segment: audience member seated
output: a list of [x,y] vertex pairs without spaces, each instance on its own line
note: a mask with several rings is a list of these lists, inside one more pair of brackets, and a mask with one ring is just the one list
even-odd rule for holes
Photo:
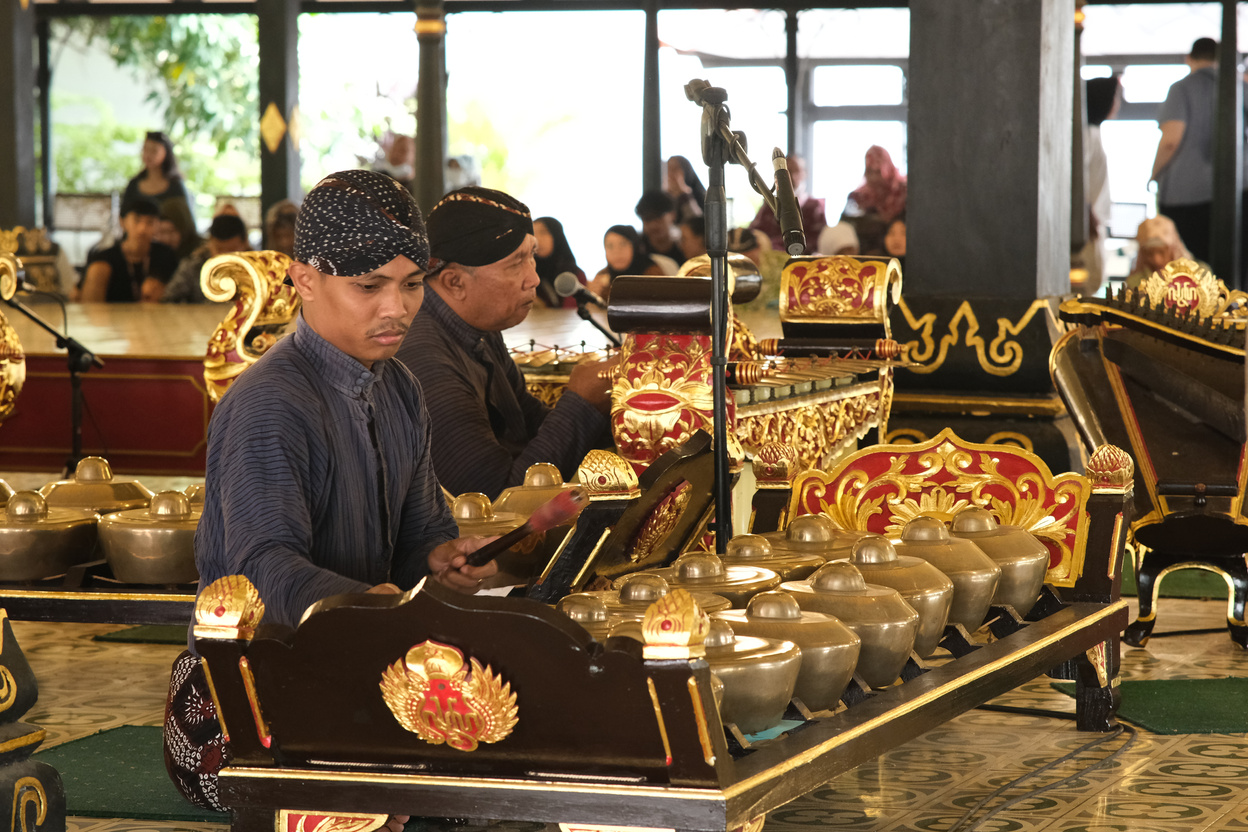
[[611,282],[620,275],[662,275],[668,273],[654,261],[647,252],[639,234],[633,227],[624,225],[611,226],[604,236],[604,250],[607,266],[598,272],[588,288],[606,300],[609,296]]
[[[787,164],[794,191],[799,203],[806,243],[804,254],[814,253],[820,234],[827,225],[824,200],[811,197],[805,192],[805,166],[803,158],[796,155],[788,155]],[[766,234],[770,241],[772,249],[779,252],[786,252],[779,223],[773,210],[764,203],[750,224],[748,228],[759,230]]]
[[1127,288],[1136,288],[1140,283],[1172,261],[1182,258],[1195,259],[1182,240],[1174,223],[1169,217],[1158,215],[1141,223],[1137,231],[1138,252],[1136,262],[1126,281]]
[[265,215],[264,224],[264,245],[266,249],[280,252],[293,258],[296,221],[299,213],[299,207],[290,200],[282,200],[270,206]]
[[550,308],[576,308],[576,301],[572,298],[561,298],[555,290],[554,285],[555,277],[564,272],[574,273],[581,284],[585,284],[586,276],[578,266],[565,234],[561,223],[553,217],[541,217],[533,221],[533,232],[537,242],[536,257],[536,267],[540,282],[537,288],[537,300],[543,305]]
[[746,228],[737,228],[730,231],[728,237],[728,252],[743,254],[758,266],[761,282],[759,294],[747,304],[740,304],[737,308],[743,311],[778,309],[779,288],[781,272],[789,258],[786,252],[772,249],[769,238],[763,231]]
[[670,258],[678,267],[682,260],[683,255],[679,241],[680,234],[675,224],[675,205],[671,197],[664,191],[652,190],[644,192],[634,210],[642,222],[642,231],[649,254]]
[[174,275],[165,288],[161,301],[167,303],[203,303],[208,302],[202,291],[200,279],[203,267],[209,259],[220,255],[250,250],[247,228],[239,216],[228,214],[220,214],[212,221],[207,241],[189,257],[181,261]]
[[582,362],[572,369],[565,391],[552,409],[531,395],[500,334],[527,318],[539,280],[535,266],[536,241],[528,208],[509,194],[478,186],[447,193],[428,213],[431,262],[423,303],[397,354],[421,383],[431,424],[433,468],[441,484],[452,493],[481,492],[494,499],[504,488],[521,484],[528,467],[537,462],[552,462],[569,481],[588,451],[609,442],[610,385],[599,373],[606,367],[602,362]]
[[828,226],[819,236],[816,248],[818,253],[824,255],[857,255],[859,251],[859,244],[857,234],[852,224],[842,221],[836,224]]
[[906,254],[906,223],[904,214],[891,221],[884,239],[885,252],[892,257],[903,258]]
[[181,236],[181,245],[175,250],[179,258],[189,255],[199,244],[192,199],[184,183],[170,139],[163,132],[153,131],[146,134],[142,150],[143,170],[130,180],[122,196],[122,203],[126,204],[140,197],[146,197],[155,201],[160,209],[160,215],[166,217],[177,226]]
[[905,212],[907,193],[907,178],[898,171],[887,150],[874,144],[866,151],[863,183],[850,194],[842,219],[852,222],[856,227],[862,253],[884,255],[886,251],[883,240],[892,221]]
[[705,242],[705,218],[700,215],[683,220],[680,224],[680,243],[684,261],[694,258],[707,253],[707,248]]
[[85,274],[79,286],[78,299],[84,302],[152,302],[159,301],[177,266],[177,254],[169,247],[153,241],[159,209],[154,201],[144,198],[138,198],[123,204],[121,222],[123,238],[110,247],[89,256]]
[[182,231],[172,215],[181,208],[171,203],[167,203],[160,208],[161,212],[156,221],[156,228],[153,235],[153,241],[168,246],[176,252],[182,248]]
[[702,216],[705,204],[705,189],[691,163],[685,156],[671,156],[667,161],[665,171],[666,175],[665,190],[673,199],[677,223],[682,224],[689,219]]

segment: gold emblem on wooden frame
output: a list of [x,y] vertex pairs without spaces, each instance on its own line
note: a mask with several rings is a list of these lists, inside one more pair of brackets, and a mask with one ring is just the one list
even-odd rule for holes
[[[1170,263],[1144,280],[1135,291],[1145,294],[1154,307],[1164,307],[1187,313],[1194,313],[1201,317],[1248,317],[1248,294],[1237,290],[1232,291],[1207,268],[1192,260],[1181,258]],[[1236,302],[1240,303],[1233,309],[1228,309]]]
[[194,634],[196,638],[250,639],[263,617],[265,606],[253,584],[243,575],[231,575],[216,580],[202,591],[196,600]]
[[426,641],[412,647],[403,659],[398,660],[383,673],[380,686],[385,703],[401,726],[432,745],[445,745],[461,751],[470,752],[477,749],[480,743],[496,743],[510,735],[518,721],[517,696],[501,678],[473,657],[466,665],[464,654],[455,647],[432,641]]
[[709,632],[709,617],[698,605],[691,594],[686,589],[678,588],[672,590],[647,608],[642,624],[644,642],[643,657],[647,659],[686,659],[705,656],[704,641]]
[[209,395],[213,402],[219,401],[235,378],[264,354],[280,337],[299,311],[300,299],[294,288],[283,284],[291,259],[276,251],[255,251],[214,257],[205,264],[201,273],[201,286],[207,299],[216,302],[234,301],[234,305],[210,338],[204,361],[204,377]]

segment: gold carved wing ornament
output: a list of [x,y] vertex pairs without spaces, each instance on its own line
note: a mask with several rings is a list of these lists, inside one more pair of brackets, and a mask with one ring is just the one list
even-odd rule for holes
[[508,737],[518,722],[517,696],[506,682],[473,657],[466,665],[463,653],[455,647],[432,641],[425,641],[412,647],[405,656],[384,671],[379,687],[386,704],[401,726],[432,745],[445,744],[460,751],[471,752],[482,743],[496,743]]

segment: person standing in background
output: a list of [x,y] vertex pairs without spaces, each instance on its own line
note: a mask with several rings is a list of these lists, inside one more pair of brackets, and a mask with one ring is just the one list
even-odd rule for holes
[[197,230],[192,199],[185,185],[173,148],[172,142],[164,132],[150,131],[145,136],[141,154],[143,169],[128,182],[121,201],[124,206],[143,196],[156,202],[161,216],[171,221],[181,234],[180,246],[175,250],[179,259],[184,258],[196,249],[201,242]]

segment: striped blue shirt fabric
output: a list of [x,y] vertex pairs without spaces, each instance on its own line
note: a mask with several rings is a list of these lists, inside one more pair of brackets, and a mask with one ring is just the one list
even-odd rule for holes
[[204,512],[196,533],[195,550],[201,588],[224,575],[243,574],[256,586],[266,606],[265,620],[295,626],[309,605],[332,594],[361,591],[388,580],[407,590],[428,573],[427,555],[434,547],[459,535],[432,469],[431,434],[420,387],[405,366],[393,359],[375,362],[370,370],[320,337],[299,315],[295,333],[281,340],[235,381],[214,412],[209,428]]

